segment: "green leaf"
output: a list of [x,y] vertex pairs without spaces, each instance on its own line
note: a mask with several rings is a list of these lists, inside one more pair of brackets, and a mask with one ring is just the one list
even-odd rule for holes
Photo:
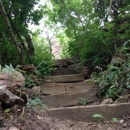
[[91,117],[96,118],[100,118],[104,119],[104,117],[100,114],[95,114]]
[[116,122],[119,120],[116,118],[112,118],[113,121]]
[[46,103],[45,105],[44,103],[42,106],[42,109],[46,109],[47,107]]
[[4,112],[4,113],[8,113],[10,110],[10,108],[7,108]]

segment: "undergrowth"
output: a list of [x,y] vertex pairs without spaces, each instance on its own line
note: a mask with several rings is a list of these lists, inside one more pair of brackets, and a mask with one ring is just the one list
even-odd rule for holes
[[102,94],[106,96],[106,98],[112,98],[114,100],[118,99],[119,97],[120,99],[121,94],[126,91],[130,89],[130,40],[128,40],[128,41],[124,43],[124,44],[120,50],[118,50],[118,53],[114,56],[112,61],[107,67],[107,71],[103,72],[101,72],[102,76],[98,79],[100,79],[100,85],[99,83],[101,94]]

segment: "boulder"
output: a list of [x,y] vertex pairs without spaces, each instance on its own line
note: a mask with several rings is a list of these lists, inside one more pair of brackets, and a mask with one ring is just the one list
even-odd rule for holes
[[0,100],[2,103],[3,104],[7,107],[11,107],[16,104],[24,104],[24,103],[23,99],[15,95],[9,91],[6,87],[7,86],[0,85]]
[[25,85],[25,79],[21,73],[17,71],[13,71],[9,73],[2,72],[1,74],[0,72],[0,84],[7,86],[14,86],[15,85],[19,88],[26,86]]

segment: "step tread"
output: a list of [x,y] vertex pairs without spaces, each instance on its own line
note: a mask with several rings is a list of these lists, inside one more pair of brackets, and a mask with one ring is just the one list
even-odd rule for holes
[[119,104],[103,104],[99,105],[83,106],[68,107],[64,108],[55,108],[47,110],[46,112],[50,115],[54,117],[65,118],[71,120],[83,122],[88,122],[86,123],[92,122],[99,121],[99,118],[93,118],[92,116],[95,114],[101,114],[104,118],[104,120],[113,120],[111,119],[115,117],[118,118],[122,118],[123,116],[127,116],[129,112],[130,107],[130,103],[121,103]]
[[42,85],[41,86],[41,92],[44,94],[48,94],[52,95],[61,94],[68,92],[72,92],[82,90],[88,90],[95,86],[95,83],[88,83],[82,82],[78,82],[76,83],[45,83]]
[[57,68],[57,69],[51,72],[51,76],[62,75],[76,74],[78,74],[78,73],[75,69],[69,68]]
[[69,75],[63,75],[49,76],[45,76],[44,78],[44,82],[47,83],[64,83],[77,82],[84,81],[85,79],[83,74],[73,74]]
[[88,103],[92,102],[96,102],[98,99],[97,95],[97,91],[98,89],[96,88],[92,88],[88,90],[84,90],[72,92],[60,94],[54,95],[45,96],[41,97],[41,100],[46,104],[50,106],[61,107],[68,106],[77,105],[79,102],[80,98],[85,99],[86,99],[87,104]]
[[67,63],[68,62],[74,63],[74,60],[72,59],[56,59],[55,61],[54,59],[54,64],[57,66],[63,65]]

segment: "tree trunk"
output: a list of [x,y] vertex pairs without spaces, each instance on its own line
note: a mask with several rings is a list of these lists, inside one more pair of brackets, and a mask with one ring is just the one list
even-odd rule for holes
[[31,37],[28,35],[29,36],[25,36],[26,41],[28,45],[28,52],[30,56],[34,55],[34,48]]
[[[17,36],[19,39],[23,48],[27,55],[29,61],[32,65],[32,61],[29,54],[31,54],[28,52],[21,37],[18,31],[17,30],[17,29],[14,24],[9,14],[7,15],[12,25],[12,26],[14,29],[17,35]],[[31,50],[33,47],[33,50],[30,52],[32,52],[31,55],[33,52],[34,54],[34,48],[32,43],[32,46],[31,47],[32,47],[31,49],[29,48]],[[29,47],[31,46],[28,45],[28,47]],[[28,44],[28,42],[26,43]],[[27,42],[27,39],[26,40]]]
[[6,22],[6,24],[8,28],[10,35],[15,46],[19,55],[19,64],[23,65],[22,64],[22,52],[20,47],[16,40],[12,30],[11,27],[10,23],[9,22],[8,18],[3,5],[2,0],[0,0],[0,5],[4,18]]

